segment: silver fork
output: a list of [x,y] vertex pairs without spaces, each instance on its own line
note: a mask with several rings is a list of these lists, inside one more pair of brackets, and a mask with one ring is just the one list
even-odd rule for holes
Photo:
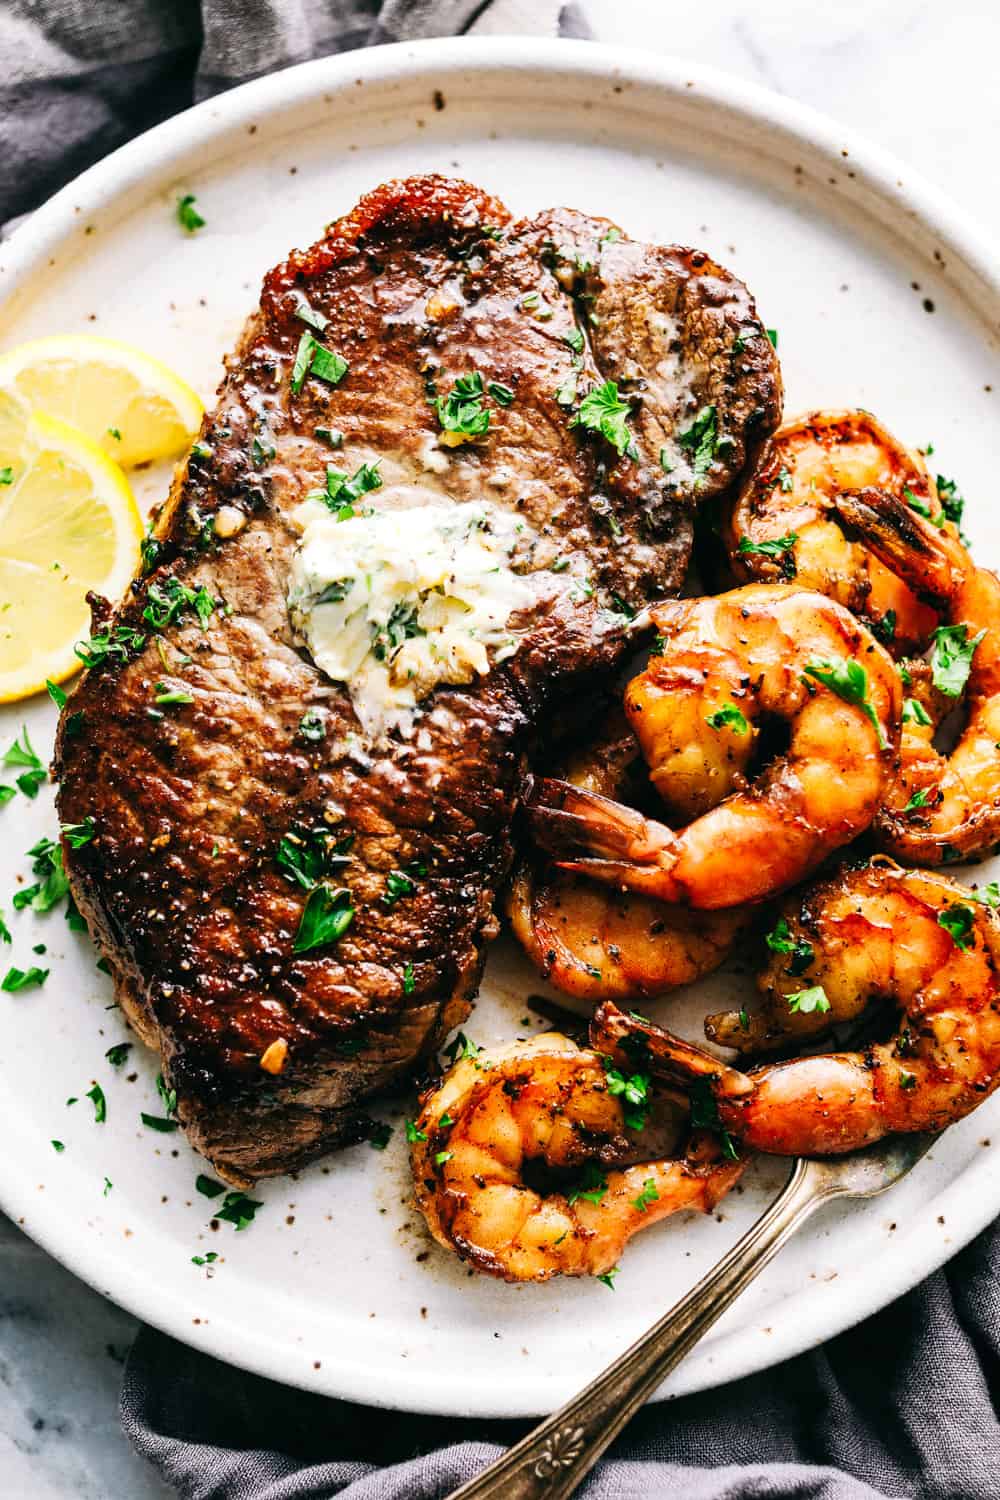
[[938,1137],[934,1133],[893,1137],[844,1158],[798,1159],[781,1194],[738,1242],[696,1286],[589,1385],[476,1478],[454,1491],[451,1500],[567,1500],[636,1411],[812,1213],[832,1198],[876,1196],[907,1174]]

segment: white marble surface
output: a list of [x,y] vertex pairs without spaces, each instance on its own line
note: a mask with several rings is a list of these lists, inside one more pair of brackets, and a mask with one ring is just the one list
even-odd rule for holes
[[[1000,95],[995,88],[995,59],[1000,48],[1000,11],[991,0],[955,0],[946,8],[921,0],[841,0],[818,20],[797,0],[718,0],[711,6],[684,8],[683,17],[665,0],[580,0],[579,6],[599,40],[663,50],[718,67],[812,105],[842,120],[917,166],[987,228],[1000,233],[1000,201],[995,192],[995,155],[1000,138]],[[40,1500],[162,1499],[168,1492],[132,1453],[118,1427],[117,1403],[122,1357],[133,1333],[134,1321],[82,1285],[0,1217],[0,1498]]]

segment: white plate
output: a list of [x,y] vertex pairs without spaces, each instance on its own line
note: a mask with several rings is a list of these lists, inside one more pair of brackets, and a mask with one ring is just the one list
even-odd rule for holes
[[[995,333],[1000,315],[998,267],[957,212],[905,172],[823,120],[777,97],[687,65],[586,44],[491,39],[432,42],[322,60],[245,86],[162,126],[86,173],[0,248],[0,344],[54,331],[93,330],[134,340],[167,360],[211,397],[223,354],[252,306],[262,273],[384,178],[430,169],[463,174],[525,213],[559,202],[611,216],[636,235],[703,246],[747,280],[779,338],[790,411],[809,405],[867,405],[910,442],[934,441],[938,460],[971,497],[968,526],[982,556],[1000,556],[1000,521],[990,515],[994,483]],[[550,1410],[629,1343],[728,1247],[778,1189],[781,1164],[756,1165],[716,1219],[679,1218],[641,1236],[626,1254],[615,1294],[593,1281],[515,1288],[477,1278],[431,1245],[412,1208],[400,1130],[383,1156],[364,1145],[257,1194],[265,1203],[251,1229],[209,1231],[210,1203],[193,1190],[200,1163],[181,1138],[143,1129],[139,1109],[157,1111],[154,1061],[136,1046],[128,1067],[114,1071],[102,1054],[127,1035],[87,942],[68,933],[61,916],[14,915],[13,960],[24,967],[42,940],[53,972],[44,989],[3,997],[4,1044],[0,1051],[0,1203],[33,1237],[92,1285],[161,1329],[238,1365],[318,1391],[412,1410],[510,1416]],[[954,1130],[901,1187],[870,1205],[827,1210],[781,1256],[689,1358],[660,1394],[678,1394],[745,1375],[813,1346],[890,1301],[944,1261],[1000,1210],[1000,1171],[987,1139],[998,1123],[999,1098]],[[540,987],[525,965],[498,947],[469,1032],[485,1044],[531,1028],[523,997]],[[1,812],[3,892],[29,870],[22,851],[55,824],[48,788],[33,805],[19,797]],[[55,712],[42,699],[3,713],[3,743],[26,721],[44,754],[50,748]],[[709,985],[697,996],[655,1007],[696,1036]],[[208,226],[190,238],[175,225],[174,201],[193,190]],[[108,1122],[96,1126],[85,1093],[97,1079],[108,1094]],[[221,1255],[210,1276],[190,1261],[212,1249]],[[730,976],[713,983],[730,997],[747,983]],[[163,474],[142,482],[147,501],[163,491]]]

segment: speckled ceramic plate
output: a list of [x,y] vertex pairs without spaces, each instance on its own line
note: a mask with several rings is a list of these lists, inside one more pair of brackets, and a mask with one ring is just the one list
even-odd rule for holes
[[[397,47],[319,61],[243,87],[162,126],[84,174],[0,248],[0,346],[54,331],[93,330],[143,344],[210,395],[265,270],[383,179],[425,169],[460,173],[500,195],[518,213],[560,203],[611,216],[638,236],[701,245],[749,282],[767,323],[778,329],[790,410],[822,404],[870,406],[905,440],[935,443],[935,458],[970,497],[968,527],[983,557],[1000,556],[1000,518],[995,508],[996,346],[1000,293],[998,264],[957,212],[902,168],[790,102],[685,64],[585,44],[466,40]],[[256,1194],[263,1203],[251,1228],[209,1227],[211,1205],[193,1186],[202,1164],[181,1138],[143,1128],[140,1110],[156,1112],[155,1061],[138,1046],[117,1070],[104,1052],[128,1036],[87,940],[68,931],[61,915],[10,914],[10,893],[30,868],[23,851],[55,825],[50,788],[31,804],[20,795],[0,812],[3,904],[15,935],[0,957],[25,967],[42,941],[51,972],[44,988],[2,997],[0,1203],[26,1230],[86,1281],[163,1330],[236,1364],[322,1392],[414,1410],[491,1415],[534,1414],[554,1407],[619,1351],[720,1256],[778,1190],[781,1164],[756,1164],[716,1219],[677,1218],[641,1236],[626,1254],[615,1294],[596,1282],[515,1288],[477,1278],[431,1245],[411,1206],[401,1131],[382,1155],[364,1145]],[[999,1098],[955,1129],[888,1198],[820,1214],[713,1330],[660,1394],[676,1394],[746,1375],[825,1339],[894,1298],[946,1259],[1000,1210],[1000,1166],[988,1138],[998,1127]],[[541,1027],[524,1002],[540,985],[510,947],[497,945],[469,1032],[484,1044]],[[736,993],[747,981],[726,975],[655,1008],[695,1036],[708,999]],[[54,707],[41,699],[2,712],[3,743],[25,722],[43,754],[52,746]],[[173,216],[177,194],[194,191],[208,225],[185,237]],[[107,1123],[97,1124],[86,1093],[98,1081],[107,1095]],[[166,474],[145,475],[139,489],[147,504],[164,492]]]

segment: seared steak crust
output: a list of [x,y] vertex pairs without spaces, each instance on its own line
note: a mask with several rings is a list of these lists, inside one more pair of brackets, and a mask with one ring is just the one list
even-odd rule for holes
[[[467,184],[431,176],[386,184],[270,274],[194,451],[158,523],[159,552],[110,623],[145,638],[86,672],[63,717],[57,748],[61,821],[95,820],[94,840],[64,854],[76,900],[114,969],[121,1004],[144,1039],[159,1050],[189,1138],[231,1182],[284,1171],[364,1130],[361,1101],[410,1072],[468,1012],[495,924],[493,897],[512,859],[509,832],[526,756],[543,717],[617,664],[629,640],[628,613],[679,587],[689,556],[693,506],[741,477],[780,418],[780,382],[774,355],[745,287],[699,252],[634,244],[607,223],[561,209],[515,225],[500,202]],[[365,499],[379,509],[423,500],[489,500],[526,522],[514,566],[529,575],[536,596],[518,653],[471,687],[439,689],[423,705],[411,735],[366,740],[344,687],[324,677],[295,639],[285,603],[289,558],[298,538],[289,514],[332,464],[347,474],[377,458],[385,486]],[[352,891],[354,922],[337,943],[298,954],[292,948],[307,894],[274,863],[282,835],[318,827],[352,839],[337,880]],[[491,403],[491,428],[480,441],[444,450],[432,397],[473,370],[514,392],[510,404]],[[634,456],[621,456],[602,436],[569,426],[573,400],[608,378],[633,399]],[[303,315],[350,368],[337,386],[310,375],[291,391]],[[205,624],[184,605],[158,629],[143,615],[174,579],[216,602]],[[690,422],[711,404],[719,440],[697,460]],[[412,892],[392,901],[389,872],[416,869]],[[195,701],[156,708],[157,684],[182,688]],[[262,1070],[261,1059],[275,1041],[288,1045],[278,1073]],[[303,715],[320,716],[324,739],[303,738]],[[343,449],[333,453],[316,428],[342,431]]]

